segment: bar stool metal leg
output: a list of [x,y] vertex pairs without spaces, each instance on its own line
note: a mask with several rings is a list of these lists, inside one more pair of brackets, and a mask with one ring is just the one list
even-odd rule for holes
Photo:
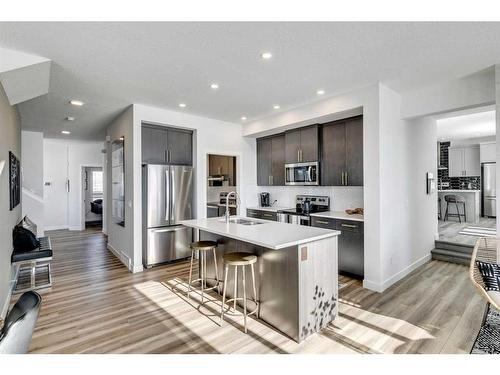
[[238,280],[237,276],[238,272],[238,268],[239,267],[235,266],[234,284],[234,297],[233,295],[234,300],[234,304],[233,308],[235,313],[236,313],[236,304],[237,292]]
[[[254,266],[255,265],[251,264],[252,282],[254,297],[254,301],[257,307],[257,294],[256,290],[255,277]],[[259,317],[259,313],[258,308],[256,312],[256,316],[257,318]]]
[[187,296],[188,300],[190,299],[191,285],[192,280],[192,276],[193,262],[195,254],[195,250],[192,250],[191,256],[190,267],[189,278],[188,285],[188,289]]
[[227,264],[225,267],[225,272],[223,290],[222,303],[221,314],[220,323],[222,324],[224,313],[224,308],[226,293],[227,280],[228,276],[229,267]]
[[459,223],[461,223],[461,217],[459,207],[457,203],[455,202],[456,209],[458,218],[459,218]]
[[244,330],[246,334],[247,332],[247,306],[246,293],[246,289],[245,266],[242,266],[242,271],[243,291],[243,299],[244,319]]
[[200,253],[201,272],[201,303],[205,302],[204,301],[204,253],[202,250]]
[[217,292],[220,293],[220,281],[218,271],[218,265],[217,261],[216,252],[215,248],[213,249],[213,253],[215,268],[215,275],[217,286]]

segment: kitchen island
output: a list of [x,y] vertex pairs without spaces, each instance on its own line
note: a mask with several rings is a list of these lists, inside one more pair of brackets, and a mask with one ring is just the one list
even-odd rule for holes
[[[330,323],[337,316],[338,308],[337,238],[339,231],[261,220],[231,217],[232,222],[226,223],[222,218],[195,219],[181,222],[183,225],[197,229],[199,233],[199,239],[217,241],[218,245],[216,252],[219,275],[223,274],[222,256],[226,253],[237,252],[248,252],[258,256],[258,262],[255,268],[257,289],[257,297],[260,303],[259,310],[259,318],[299,343],[310,335],[320,330]],[[232,298],[231,292],[234,288],[234,279],[229,278],[227,288],[228,298]],[[207,278],[215,278],[215,270],[207,266]],[[250,280],[247,280],[247,290],[251,290]],[[213,264],[212,259],[207,259],[207,265]],[[243,287],[239,279],[238,290]],[[249,309],[253,309],[253,303],[249,302]]]
[[[444,220],[446,209],[446,203],[444,197],[451,194],[463,196],[465,200],[465,206],[467,218],[466,222],[473,223],[478,223],[480,216],[480,206],[481,190],[446,189],[448,190],[442,190],[438,190],[438,197],[441,198],[441,219]],[[456,213],[456,208],[455,204],[450,204],[449,213]],[[450,217],[449,220],[459,221],[457,217]],[[462,214],[463,212],[462,205],[459,204],[459,209]],[[461,219],[463,220],[463,216]]]

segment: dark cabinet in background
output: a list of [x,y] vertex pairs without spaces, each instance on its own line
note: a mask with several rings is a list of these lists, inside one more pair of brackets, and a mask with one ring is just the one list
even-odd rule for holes
[[311,216],[311,226],[342,231],[338,238],[338,264],[339,272],[352,276],[364,278],[364,222],[349,220],[317,217]]
[[192,156],[193,152],[192,145],[192,132],[186,130],[174,129],[161,126],[149,125],[143,125],[141,133],[142,142],[142,164],[162,164],[185,165],[192,165]]
[[362,116],[353,118],[337,121],[323,125],[322,129],[321,166],[321,184],[327,186],[363,186],[363,125]]
[[319,125],[314,125],[286,132],[285,135],[285,163],[296,163],[318,161],[319,159]]
[[257,185],[262,186],[283,186],[285,182],[285,167],[284,163],[285,155],[285,136],[282,134],[276,136],[257,139]]
[[247,217],[252,218],[262,219],[272,221],[278,221],[278,217],[277,212],[267,211],[265,210],[247,209]]
[[165,164],[167,159],[167,130],[157,127],[142,126],[142,164]]

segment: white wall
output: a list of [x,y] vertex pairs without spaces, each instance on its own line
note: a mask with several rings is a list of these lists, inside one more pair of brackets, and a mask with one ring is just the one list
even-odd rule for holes
[[[125,136],[125,160],[126,228],[122,228],[112,223],[108,205],[108,242],[126,265],[130,258],[130,269],[135,272],[142,270],[142,177],[141,154],[141,123],[145,122],[194,130],[194,168],[196,176],[195,181],[195,217],[206,217],[207,189],[207,158],[209,154],[231,155],[237,157],[237,188],[242,197],[246,196],[250,192],[254,197],[253,205],[257,205],[255,158],[256,139],[243,138],[241,125],[190,115],[184,113],[142,105],[134,104],[108,126],[107,133],[112,140],[121,136]],[[109,192],[111,180],[108,175],[107,182]],[[246,201],[243,201],[241,209],[244,213]]]
[[440,83],[407,92],[402,95],[402,105],[401,112],[402,118],[413,118],[471,108],[494,104],[495,102],[495,71],[492,67],[455,80]]
[[134,235],[136,226],[134,216],[134,182],[133,147],[134,143],[133,128],[133,106],[130,106],[108,125],[106,132],[111,141],[124,137],[125,167],[125,227],[118,225],[111,216],[112,210],[111,181],[112,183],[111,166],[111,143],[107,141],[106,150],[106,169],[105,173],[106,177],[105,201],[106,207],[106,223],[108,238],[108,246],[131,271],[142,271],[142,260],[139,264],[134,264]]
[[434,247],[434,237],[437,230],[437,194],[426,195],[426,172],[431,172],[437,175],[437,129],[435,121],[426,119],[411,121],[405,121],[400,118],[401,99],[399,94],[381,84],[380,89],[380,157],[381,175],[380,204],[381,208],[380,227],[381,245],[382,291],[430,259],[430,252]]
[[[362,113],[364,126],[363,137],[364,173],[363,206],[365,210],[365,225],[364,229],[365,247],[365,273],[364,286],[373,290],[382,290],[383,284],[383,279],[381,263],[381,235],[380,228],[382,215],[380,201],[381,182],[380,173],[380,125],[381,120],[379,114],[379,85],[375,85],[325,99],[321,101],[272,116],[243,126],[243,132],[244,136],[258,137],[280,132],[294,127],[326,122],[355,115]],[[260,189],[255,188],[251,193],[256,197]],[[350,198],[346,197],[343,204],[341,200],[339,207],[349,202]]]
[[[496,144],[500,146],[500,64],[495,65],[495,80],[494,78],[495,85],[496,107]],[[498,161],[496,164],[496,180],[497,178],[496,184],[499,188],[497,188],[497,197],[498,195],[498,189],[500,188],[500,164]],[[496,161],[500,160],[500,147],[496,147]],[[497,204],[496,208],[497,212],[496,216],[500,219],[500,204]],[[497,233],[500,233],[500,220],[497,220]]]
[[23,187],[29,190],[33,193],[43,198],[43,132],[25,131],[21,131],[22,157],[23,163],[22,170],[23,174],[22,183]]
[[43,164],[43,132],[22,131],[21,135],[22,155],[21,153],[22,167],[22,216],[27,215],[31,220],[37,224],[37,236],[44,236],[44,207]]
[[[44,139],[44,181],[51,184],[44,189],[45,207],[45,230],[69,228],[71,230],[81,230],[85,227],[82,212],[82,205],[83,197],[81,187],[83,182],[81,172],[82,166],[102,167],[102,157],[101,150],[104,145],[100,142],[81,141],[58,139]],[[71,191],[67,192],[66,183],[69,178]]]
[[21,203],[11,211],[9,204],[9,164],[8,159],[9,151],[11,151],[19,158],[21,158],[21,124],[19,114],[17,108],[10,105],[2,85],[0,83],[0,188],[0,290],[0,316],[4,317],[7,311],[8,305],[10,298],[11,282],[13,274],[11,265],[12,241],[12,229],[21,220]]

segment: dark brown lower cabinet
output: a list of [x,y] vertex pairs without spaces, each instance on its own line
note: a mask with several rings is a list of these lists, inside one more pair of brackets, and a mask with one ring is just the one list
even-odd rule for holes
[[263,220],[278,221],[277,212],[267,211],[265,210],[247,209],[247,214],[246,216],[250,218],[265,219]]
[[311,226],[342,231],[338,238],[338,266],[341,273],[359,278],[364,278],[364,223],[359,221],[317,217],[311,216]]

